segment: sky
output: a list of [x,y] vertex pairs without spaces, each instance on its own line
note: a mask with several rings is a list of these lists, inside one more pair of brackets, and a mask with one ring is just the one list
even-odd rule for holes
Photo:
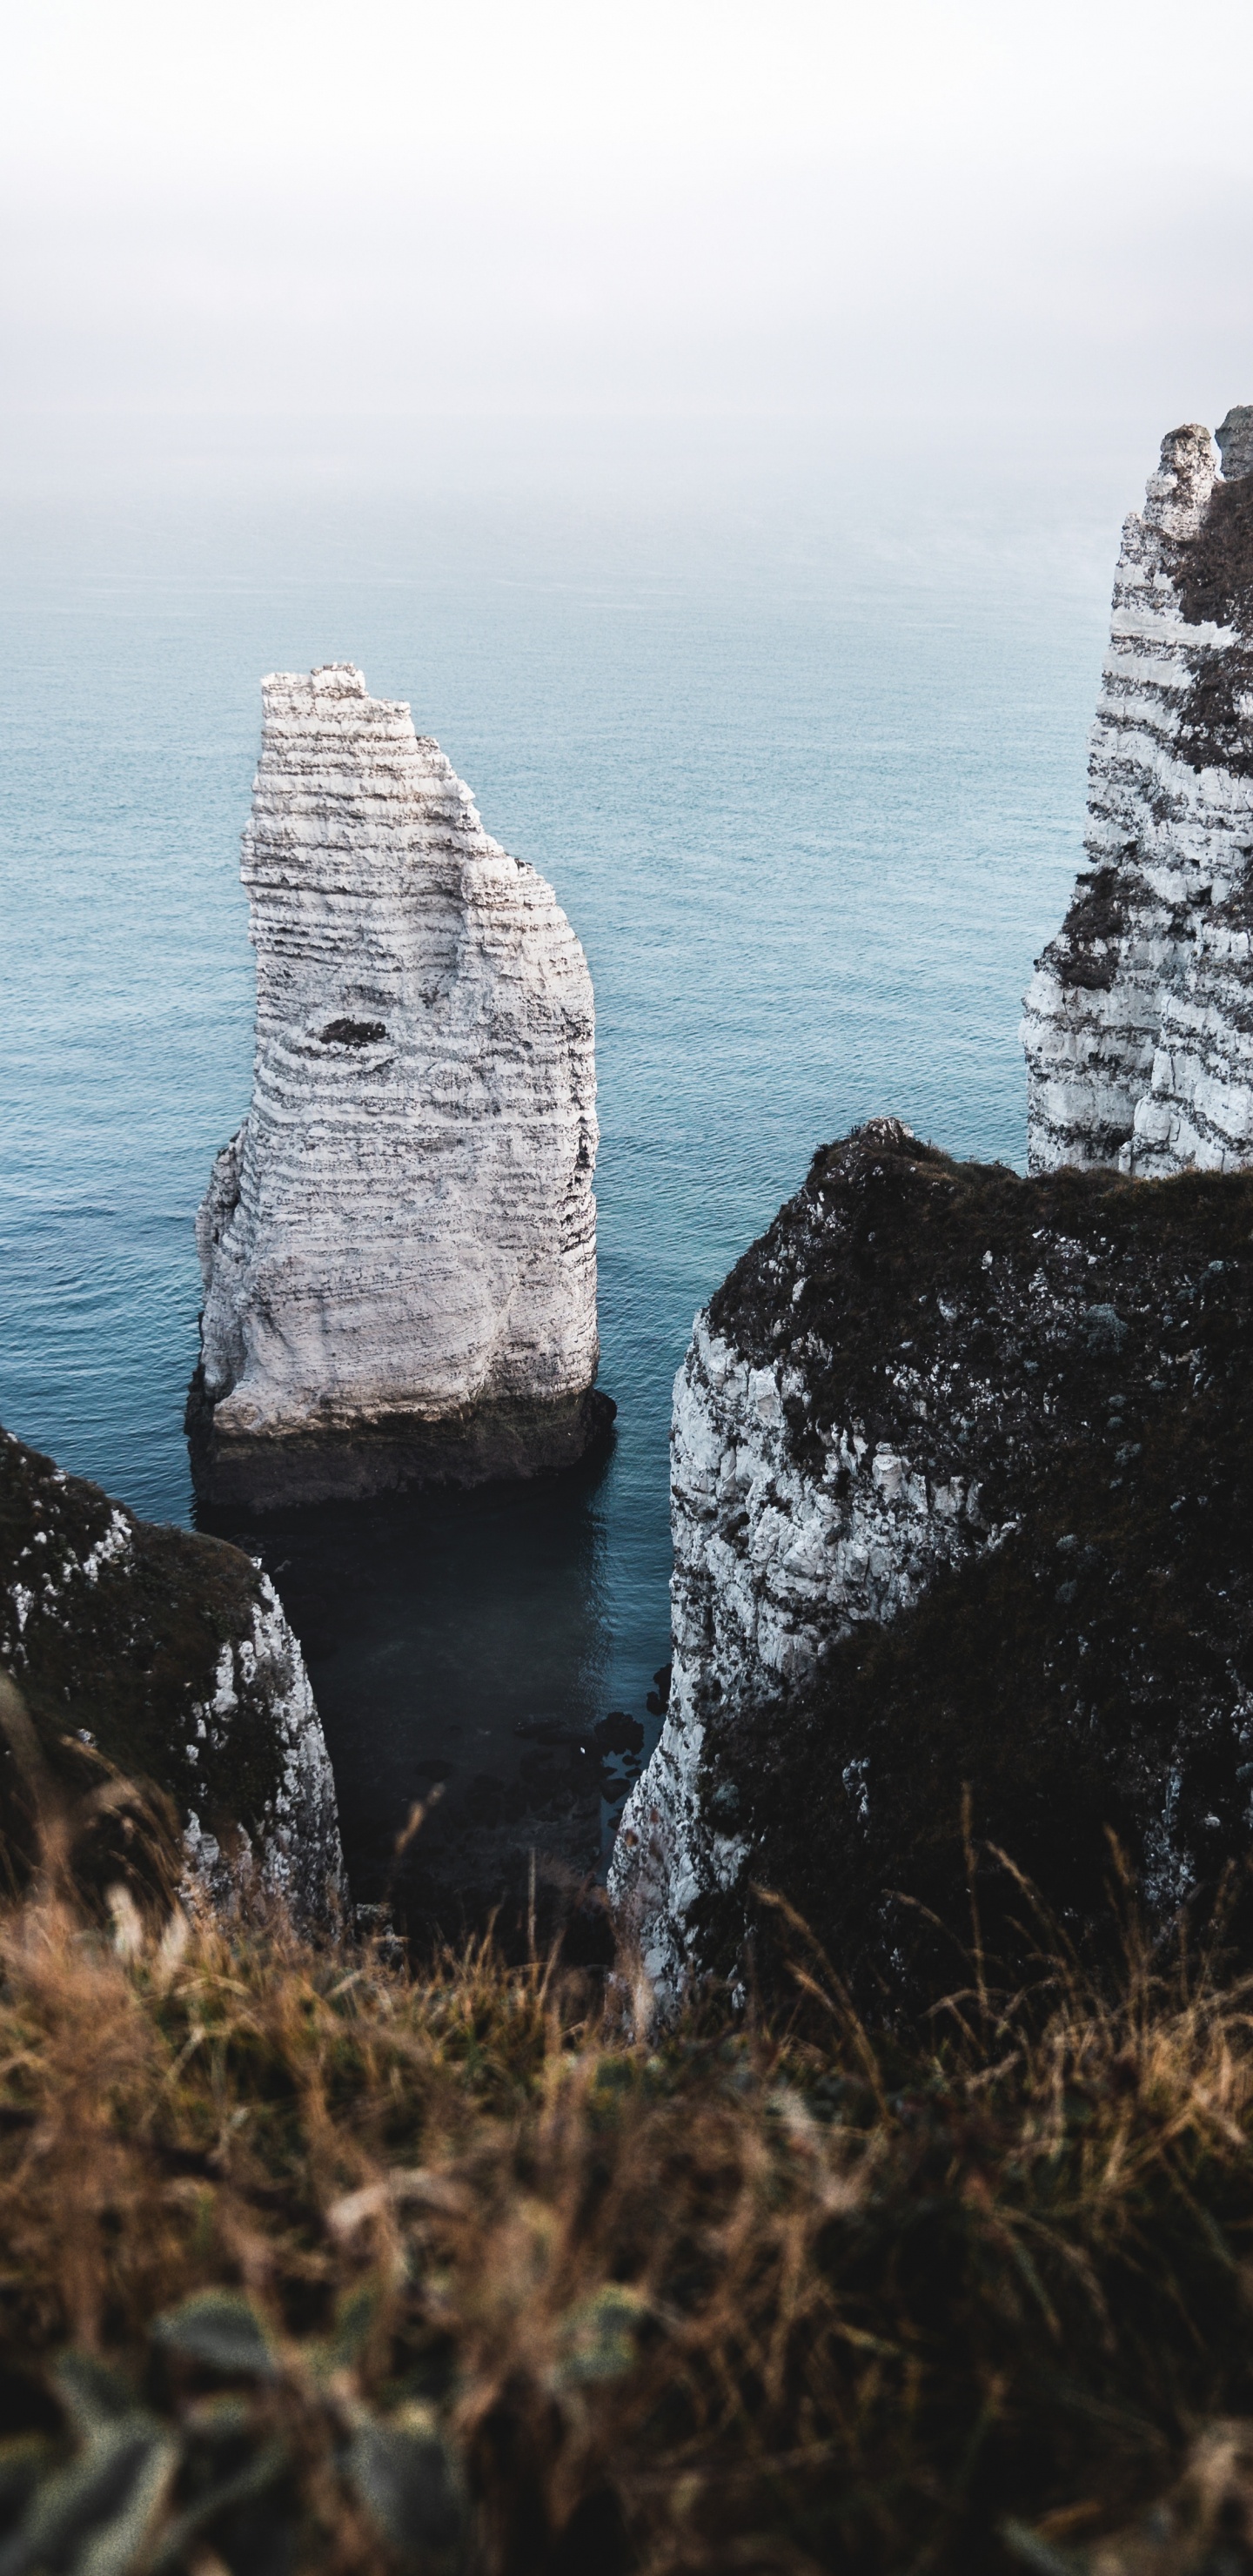
[[654,455],[851,437],[924,469],[928,450],[1115,437],[1137,456],[1178,418],[1214,419],[1253,390],[1253,12],[1207,18],[1155,0],[1057,0],[1041,9],[975,0],[629,0],[246,0],[8,0],[0,106],[4,487],[12,493],[117,476],[388,474],[406,457],[563,456],[570,446]]

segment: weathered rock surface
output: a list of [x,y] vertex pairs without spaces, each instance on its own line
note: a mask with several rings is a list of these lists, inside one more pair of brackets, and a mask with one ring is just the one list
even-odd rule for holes
[[1065,924],[1039,961],[1025,1000],[1031,1169],[1110,1164],[1148,1178],[1192,1168],[1227,1170],[1253,1159],[1253,409],[1233,409],[1218,432],[1223,474],[1207,429],[1189,425],[1167,436],[1142,511],[1127,517],[1115,583],[1110,644],[1090,750],[1087,858]]
[[[52,1774],[78,1791],[91,1784],[93,1750],[128,1778],[154,1781],[178,1810],[189,1871],[215,1902],[230,1902],[248,1869],[305,1924],[323,1919],[343,1875],[332,1771],[301,1653],[270,1580],[240,1550],[220,1540],[143,1522],[90,1483],[71,1476],[6,1432],[0,1432],[0,1664],[13,1674]],[[12,1752],[0,1750],[5,1808],[22,1809],[22,1795]]]
[[1253,1792],[1253,1175],[1189,1175],[1146,1188],[1108,1170],[1020,1178],[1006,1168],[957,1164],[885,1120],[816,1155],[808,1180],[699,1316],[676,1386],[673,1437],[673,1678],[663,1739],[626,1806],[610,1891],[664,2000],[694,1965],[737,1973],[762,1884],[785,1895],[859,1992],[902,1996],[960,1972],[918,1906],[966,1929],[961,1794],[970,1783],[976,1831],[1007,1849],[1078,1937],[1103,1918],[1109,1827],[1119,1836],[1156,1922],[1250,1851]]
[[416,736],[407,705],[371,699],[353,666],[265,680],[262,750],[242,853],[257,960],[257,1035],[252,1104],[242,1129],[218,1157],[196,1227],[205,1290],[201,1358],[187,1414],[194,1477],[204,1499],[262,1507],[431,1481],[473,1482],[572,1462],[604,1428],[613,1408],[597,1395],[593,994],[583,951],[547,883],[487,837],[469,794],[434,741]]

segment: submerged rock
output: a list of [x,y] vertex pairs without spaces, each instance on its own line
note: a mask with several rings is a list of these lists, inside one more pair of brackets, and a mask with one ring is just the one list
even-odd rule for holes
[[187,1411],[193,1473],[199,1495],[214,1503],[260,1507],[423,1483],[521,1476],[578,1459],[613,1416],[597,1394],[593,994],[583,951],[548,884],[487,837],[468,791],[432,739],[417,738],[407,705],[371,699],[353,666],[266,679],[261,757],[242,854],[258,968],[253,1101],[243,1127],[218,1157],[196,1227],[204,1285],[201,1358]]
[[[223,1541],[141,1521],[91,1483],[69,1475],[10,1434],[0,1431],[0,1663],[16,1680],[50,1772],[78,1791],[91,1784],[93,1753],[129,1779],[154,1781],[178,1810],[189,1871],[215,1903],[230,1903],[251,1867],[304,1925],[324,1919],[343,1876],[334,1781],[301,1652],[269,1578],[241,1551]],[[22,1805],[12,1749],[0,1753],[4,1806]]]
[[1077,1938],[1102,1920],[1115,1831],[1158,1924],[1250,1850],[1253,1804],[1253,1176],[1188,1175],[1148,1189],[1107,1170],[1020,1178],[1007,1168],[956,1163],[883,1120],[816,1154],[808,1180],[699,1316],[675,1389],[673,1440],[673,1673],[662,1741],[627,1804],[611,1868],[611,1892],[664,1999],[694,1966],[737,1972],[763,1884],[783,1894],[860,1991],[905,1995],[960,1969],[919,1907],[960,1928],[965,1918],[962,1801],[968,1783],[976,1832],[1005,1847]]
[[1127,517],[1114,589],[1111,636],[1090,752],[1087,857],[1063,928],[1041,956],[1025,999],[1031,1169],[1112,1164],[1141,1176],[1244,1166],[1253,1155],[1253,406],[1233,409],[1217,433],[1222,473],[1207,429],[1191,424],[1168,435],[1142,511]]

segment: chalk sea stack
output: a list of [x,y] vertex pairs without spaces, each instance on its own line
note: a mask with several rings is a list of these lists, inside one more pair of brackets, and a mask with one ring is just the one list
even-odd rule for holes
[[241,1129],[218,1156],[196,1226],[205,1301],[187,1424],[196,1491],[207,1503],[256,1509],[421,1484],[526,1475],[575,1462],[603,1432],[614,1408],[593,1389],[597,1363],[594,1165],[596,1147],[593,994],[585,956],[549,885],[486,835],[469,792],[432,739],[416,736],[408,705],[371,698],[356,667],[339,664],[264,680],[262,749],[242,854],[257,964],[256,1049],[251,1107]]
[[[334,1897],[345,1892],[335,1788],[323,1733],[300,1650],[271,1583],[246,1554],[219,1539],[144,1522],[88,1481],[72,1476],[7,1432],[0,1431],[0,1664],[18,1686],[47,1772],[72,1795],[101,1787],[100,1757],[128,1779],[153,1782],[174,1802],[189,1875],[214,1904],[230,1907],[253,1872],[305,1927],[327,1919]],[[0,1736],[0,1832],[11,1853],[30,1838],[29,1787],[11,1745]]]
[[1111,1164],[1142,1177],[1239,1167],[1253,1160],[1253,405],[1233,408],[1217,433],[1222,471],[1207,429],[1191,424],[1166,436],[1143,510],[1127,518],[1114,588],[1111,635],[1090,751],[1087,860],[1063,927],[1040,958],[1025,1001],[1031,1169]]
[[676,1380],[672,1454],[673,1674],[662,1742],[628,1800],[612,1863],[611,1894],[665,2002],[694,1968],[744,1975],[748,1936],[770,1927],[756,1890],[782,1893],[867,2005],[962,1982],[962,1957],[933,1921],[968,1935],[961,1801],[969,1783],[974,1827],[1032,1875],[1071,1939],[1108,1931],[1109,1831],[1117,1834],[1155,1927],[1234,1867],[1245,1885],[1253,1812],[1253,1175],[1191,1173],[1148,1188],[1110,1169],[1040,1175],[954,1162],[892,1121],[875,1121],[816,1155],[808,1180],[711,1299]]

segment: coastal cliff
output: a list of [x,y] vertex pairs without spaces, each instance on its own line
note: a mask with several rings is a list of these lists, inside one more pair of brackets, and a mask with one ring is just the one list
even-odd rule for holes
[[[333,1776],[301,1652],[269,1579],[242,1552],[220,1540],[141,1521],[94,1485],[67,1473],[5,1431],[0,1433],[0,1663],[18,1686],[48,1774],[76,1794],[100,1782],[99,1758],[127,1779],[155,1782],[177,1809],[188,1873],[214,1904],[230,1906],[251,1870],[301,1925],[317,1925],[342,1887],[343,1865]],[[11,1747],[0,1751],[0,1808],[9,1845],[28,1837],[25,1790]]]
[[1110,643],[1090,749],[1087,860],[1063,927],[1040,958],[1025,999],[1022,1034],[1027,1056],[1030,1169],[1111,1164],[1142,1177],[1239,1167],[1253,1156],[1253,407],[1233,408],[1217,433],[1222,473],[1207,429],[1188,425],[1167,436],[1142,510],[1126,520],[1114,589]]
[[1158,1922],[1245,1857],[1253,1822],[1253,1435],[1248,1389],[1253,1348],[1253,1177],[1189,1175],[1148,1191],[1109,1169],[1021,1178],[1006,1168],[957,1164],[892,1121],[876,1121],[816,1155],[808,1179],[700,1315],[676,1382],[673,1436],[673,1675],[662,1741],[627,1802],[611,1868],[611,1894],[664,2004],[694,1967],[740,1975],[763,1884],[783,1894],[853,1984],[900,1997],[924,1988],[943,1944],[921,1908],[950,1928],[964,1913],[963,1789],[969,1784],[975,1826],[1035,1878],[1070,1935],[1081,1937],[1103,1916],[1113,1831]]
[[242,855],[258,969],[253,1100],[243,1127],[218,1156],[196,1226],[204,1289],[201,1360],[187,1409],[193,1476],[205,1501],[254,1507],[364,1493],[426,1481],[474,1482],[573,1462],[603,1429],[613,1409],[597,1394],[593,994],[584,954],[549,885],[486,835],[469,793],[433,740],[417,737],[407,705],[372,699],[352,665],[265,680],[262,749]]

